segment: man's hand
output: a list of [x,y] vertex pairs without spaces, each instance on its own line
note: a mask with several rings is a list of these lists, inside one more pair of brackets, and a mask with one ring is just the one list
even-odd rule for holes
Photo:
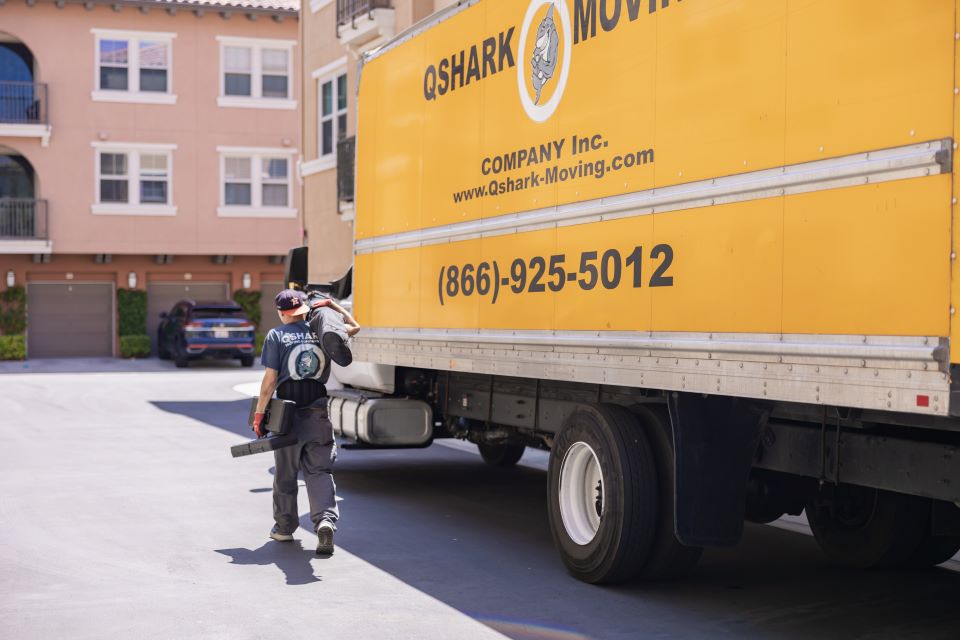
[[258,438],[260,438],[264,435],[261,429],[261,426],[266,414],[263,412],[255,412],[253,424],[253,429]]

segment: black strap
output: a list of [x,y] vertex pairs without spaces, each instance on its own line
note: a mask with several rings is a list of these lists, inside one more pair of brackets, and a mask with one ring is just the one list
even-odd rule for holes
[[277,389],[277,397],[281,399],[292,401],[296,403],[297,408],[306,407],[327,396],[325,385],[315,380],[287,380],[279,385]]

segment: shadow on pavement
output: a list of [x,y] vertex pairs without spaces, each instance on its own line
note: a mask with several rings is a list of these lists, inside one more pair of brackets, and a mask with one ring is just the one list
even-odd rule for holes
[[581,583],[568,576],[553,548],[547,520],[545,473],[530,469],[494,470],[472,455],[434,446],[427,450],[342,452],[334,474],[343,500],[338,545],[406,582],[513,638],[607,638],[715,636],[817,638],[890,637],[957,638],[960,625],[960,574],[943,569],[908,572],[857,572],[835,569],[826,564],[812,537],[758,525],[748,525],[743,542],[737,548],[707,551],[697,571],[686,580],[670,583],[598,587]]
[[251,402],[249,398],[235,400],[223,401],[154,401],[150,402],[157,408],[167,412],[184,416],[253,440],[254,435],[248,423]]
[[215,551],[231,558],[231,564],[266,566],[275,565],[284,573],[287,585],[303,585],[321,581],[321,579],[315,575],[311,560],[317,557],[313,549],[305,550],[300,540],[295,540],[288,542],[280,542],[271,540],[255,550],[241,548],[227,549],[219,549]]
[[[858,572],[835,569],[826,563],[812,537],[760,525],[747,525],[742,544],[730,549],[708,550],[694,575],[678,582],[600,587],[583,584],[568,576],[553,547],[546,511],[546,473],[526,467],[502,470],[490,468],[473,454],[436,445],[424,450],[341,450],[335,470],[342,516],[336,537],[336,545],[515,640],[602,638],[750,637],[803,638],[957,638],[960,627],[960,574],[943,569],[893,572]],[[249,399],[224,402],[155,402],[158,407],[246,437]],[[257,550],[220,550],[239,564],[277,564],[292,585],[312,581],[311,552],[270,542]],[[306,514],[300,521],[306,531],[313,529]]]

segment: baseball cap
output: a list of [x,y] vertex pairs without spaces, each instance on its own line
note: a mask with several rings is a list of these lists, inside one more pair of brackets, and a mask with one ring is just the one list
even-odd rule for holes
[[275,301],[276,307],[282,314],[287,316],[307,314],[309,310],[309,306],[307,305],[305,296],[302,292],[291,289],[286,289],[277,294]]

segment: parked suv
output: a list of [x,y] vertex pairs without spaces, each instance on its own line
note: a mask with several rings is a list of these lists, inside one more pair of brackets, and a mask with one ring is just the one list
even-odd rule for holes
[[204,357],[226,359],[239,358],[242,366],[251,367],[254,361],[254,336],[255,326],[247,317],[240,306],[233,302],[198,302],[191,300],[182,300],[176,304],[170,312],[159,314],[162,320],[158,329],[158,351],[161,359],[173,358],[177,367],[186,367],[190,360]]

